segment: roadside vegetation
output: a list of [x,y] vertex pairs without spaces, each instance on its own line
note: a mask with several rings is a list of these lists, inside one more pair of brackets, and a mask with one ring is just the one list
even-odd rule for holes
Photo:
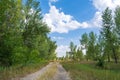
[[44,61],[44,62],[41,61],[36,63],[33,64],[33,63],[25,65],[21,65],[6,67],[0,67],[0,80],[19,80],[20,78],[32,73],[33,73],[39,70],[48,64],[48,61]]
[[64,62],[63,64],[62,62],[63,67],[69,72],[72,80],[119,80],[120,78],[120,62],[119,64],[111,63],[106,64],[107,66],[107,67],[103,69],[104,68],[97,67],[95,64],[95,62],[80,62],[82,63],[78,62]]
[[49,27],[43,22],[42,15],[40,7],[40,3],[36,0],[3,0],[1,1],[0,2],[0,43],[0,80],[9,80],[12,78],[24,76],[35,71],[36,71],[42,67],[46,64],[47,61],[47,64],[49,60],[54,60],[56,57],[55,49],[57,48],[56,42],[51,40],[51,39],[48,35],[50,31]]

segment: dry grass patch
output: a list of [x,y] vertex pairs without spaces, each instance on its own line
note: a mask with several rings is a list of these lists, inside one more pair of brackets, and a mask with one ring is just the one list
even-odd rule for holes
[[36,80],[52,80],[57,71],[57,63],[53,63],[43,74]]
[[0,67],[0,80],[10,80],[14,79],[14,78],[18,80],[22,77],[37,71],[49,63],[47,62],[38,62],[40,63],[31,64],[24,66],[13,66],[4,68]]

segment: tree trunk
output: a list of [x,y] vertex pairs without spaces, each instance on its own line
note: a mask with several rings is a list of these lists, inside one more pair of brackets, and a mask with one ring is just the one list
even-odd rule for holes
[[117,64],[118,63],[117,58],[117,54],[116,56],[115,50],[116,49],[112,48],[113,53],[115,62]]
[[108,55],[108,62],[110,62],[110,55],[108,53],[107,57]]

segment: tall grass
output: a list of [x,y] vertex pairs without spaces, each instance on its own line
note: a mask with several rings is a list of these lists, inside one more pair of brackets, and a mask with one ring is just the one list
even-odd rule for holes
[[[101,69],[94,66],[94,64],[89,65],[91,64],[77,63],[62,63],[64,68],[68,71],[70,72],[70,77],[71,75],[72,80],[120,80],[120,69],[117,70],[117,72],[114,68],[113,70],[112,67],[109,69]],[[114,66],[120,66],[118,65],[120,64],[116,65]]]
[[13,79],[18,80],[19,80],[20,77],[26,76],[26,75],[34,72],[38,70],[47,64],[49,63],[47,62],[43,61],[45,62],[34,63],[25,65],[20,65],[8,67],[0,67],[0,80],[13,80],[11,79],[15,80]]

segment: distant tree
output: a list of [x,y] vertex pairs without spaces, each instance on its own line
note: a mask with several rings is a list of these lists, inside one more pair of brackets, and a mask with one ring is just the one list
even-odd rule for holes
[[[82,45],[81,49],[87,51],[88,49],[88,44],[89,40],[88,35],[89,34],[85,33],[81,36],[80,43],[81,47]],[[85,54],[86,56],[87,61],[88,60],[88,56]],[[87,53],[86,51],[85,53]]]
[[97,59],[96,46],[97,48],[96,43],[96,38],[97,38],[96,34],[93,33],[95,32],[90,32],[89,34],[89,38],[88,47],[86,55],[89,59],[96,60]]
[[81,49],[82,48],[78,48],[76,54],[76,59],[79,61],[83,60],[83,53]]
[[76,50],[77,46],[73,44],[75,43],[71,42],[70,43],[70,48],[69,46],[70,50],[70,53],[69,51],[70,58],[74,59],[75,58]]
[[65,59],[68,60],[69,60],[69,52],[66,52],[66,54]]
[[88,41],[88,37],[87,33],[84,33],[81,38],[80,41],[81,45],[86,49],[87,49]]

